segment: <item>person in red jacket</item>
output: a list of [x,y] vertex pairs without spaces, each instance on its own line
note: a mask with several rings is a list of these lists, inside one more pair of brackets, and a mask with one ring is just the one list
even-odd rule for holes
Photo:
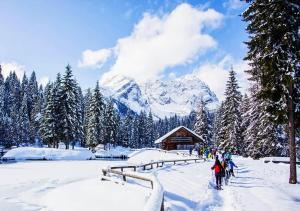
[[221,189],[222,181],[222,175],[224,171],[224,169],[221,164],[218,158],[218,156],[216,156],[215,164],[210,168],[215,171],[216,183],[216,185],[217,189]]

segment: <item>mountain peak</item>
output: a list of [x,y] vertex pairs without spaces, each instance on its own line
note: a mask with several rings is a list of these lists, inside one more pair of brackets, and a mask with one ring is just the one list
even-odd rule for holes
[[188,115],[193,110],[195,110],[201,99],[205,101],[209,108],[213,108],[218,104],[218,100],[216,96],[205,83],[200,80],[195,73],[190,74],[169,80],[158,80],[148,81],[144,83],[138,83],[133,79],[120,75],[112,75],[101,80],[101,85],[103,89],[108,90],[106,93],[110,93],[112,97],[135,112],[139,113],[144,110],[148,112],[151,110],[154,116],[158,118],[162,118],[175,115],[182,116]]

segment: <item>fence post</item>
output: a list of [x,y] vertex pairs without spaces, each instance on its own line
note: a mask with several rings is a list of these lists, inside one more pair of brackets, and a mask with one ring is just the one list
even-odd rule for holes
[[123,175],[123,181],[126,181],[126,177],[127,176]]

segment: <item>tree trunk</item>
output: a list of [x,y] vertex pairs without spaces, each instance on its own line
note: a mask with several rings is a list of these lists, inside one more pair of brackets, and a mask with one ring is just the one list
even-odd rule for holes
[[290,164],[290,174],[289,183],[292,184],[296,184],[297,182],[296,162],[296,154],[295,135],[295,128],[294,111],[293,92],[293,83],[290,83],[289,88],[289,95],[287,100],[288,112],[288,140],[289,144]]

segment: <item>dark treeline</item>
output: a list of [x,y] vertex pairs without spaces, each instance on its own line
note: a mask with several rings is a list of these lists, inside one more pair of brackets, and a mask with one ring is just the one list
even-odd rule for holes
[[112,99],[103,97],[98,82],[93,89],[88,89],[83,93],[77,82],[73,77],[71,67],[67,65],[64,75],[58,74],[55,81],[47,84],[45,88],[38,86],[35,73],[32,73],[29,79],[24,75],[21,82],[13,71],[4,81],[0,70],[0,104],[1,108],[0,119],[0,145],[7,147],[23,145],[27,146],[35,144],[45,144],[52,147],[58,147],[59,142],[64,142],[67,148],[76,144],[86,147],[101,144],[108,144],[134,148],[154,147],[154,141],[171,130],[182,125],[193,130],[204,139],[203,147],[214,147],[238,154],[255,158],[270,156],[287,155],[286,133],[282,124],[276,124],[269,120],[269,113],[266,111],[268,102],[258,98],[257,94],[260,88],[258,84],[253,83],[250,92],[250,97],[241,95],[234,71],[231,70],[225,93],[225,99],[218,110],[208,111],[206,104],[203,100],[197,108],[185,117],[174,116],[162,119],[154,119],[152,113],[142,112],[138,114],[129,111],[125,115],[121,115],[114,107]]
[[64,75],[58,74],[55,81],[47,84],[45,88],[38,85],[34,71],[29,78],[24,74],[21,82],[15,73],[12,71],[5,81],[0,71],[0,144],[6,147],[17,146],[28,146],[36,144],[40,145],[45,144],[52,147],[58,147],[58,142],[64,142],[67,148],[76,144],[83,146],[95,146],[98,144],[109,144],[135,148],[150,147],[154,147],[154,140],[181,124],[193,129],[196,118],[195,112],[192,112],[190,116],[182,118],[176,116],[164,119],[154,120],[151,112],[147,113],[143,111],[139,114],[135,114],[131,111],[124,115],[120,115],[114,107],[113,101],[104,97],[100,91],[98,82],[93,90],[88,89],[84,94],[77,82],[73,77],[71,67],[67,65]]

